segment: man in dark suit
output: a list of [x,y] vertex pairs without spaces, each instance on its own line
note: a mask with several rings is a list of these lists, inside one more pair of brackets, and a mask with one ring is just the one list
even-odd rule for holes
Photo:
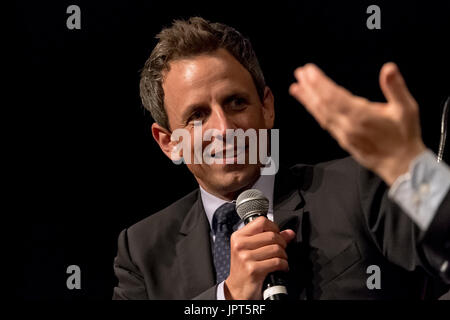
[[[422,142],[417,107],[395,65],[387,63],[380,72],[380,83],[388,103],[374,103],[353,95],[330,80],[315,65],[307,65],[295,71],[297,81],[289,90],[337,140],[353,157],[312,166],[298,165],[288,170],[281,169],[275,176],[261,175],[261,164],[236,164],[237,150],[231,156],[232,164],[185,163],[199,184],[199,188],[161,211],[124,230],[120,235],[114,267],[119,283],[114,289],[114,299],[262,299],[262,284],[267,274],[274,271],[287,271],[289,297],[293,299],[366,299],[417,298],[440,294],[450,286],[450,193],[450,170],[445,165],[437,164]],[[179,128],[193,133],[199,120],[203,130],[214,129],[220,133],[214,139],[224,139],[228,129],[272,129],[274,119],[274,99],[267,86],[250,43],[235,30],[225,25],[210,23],[200,18],[193,18],[188,21],[178,21],[158,35],[159,41],[145,65],[141,80],[141,96],[144,106],[150,110],[155,121],[152,127],[153,136],[167,156],[172,159],[176,143],[171,135]],[[237,220],[232,223],[234,211],[233,202],[240,193],[249,188],[260,189],[269,200],[268,218],[259,218],[245,226]],[[224,238],[218,226],[223,208],[228,208],[225,219],[235,231]],[[183,151],[183,158],[196,159],[194,147]],[[250,149],[246,145],[245,152],[247,158]],[[203,140],[202,148],[211,142]]]

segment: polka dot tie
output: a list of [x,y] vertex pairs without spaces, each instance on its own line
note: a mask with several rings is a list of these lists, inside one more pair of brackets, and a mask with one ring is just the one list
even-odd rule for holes
[[234,203],[225,203],[216,210],[213,217],[212,225],[215,236],[213,258],[216,271],[216,282],[219,283],[225,280],[229,276],[230,262],[230,238],[233,231],[233,227],[241,220],[236,212]]

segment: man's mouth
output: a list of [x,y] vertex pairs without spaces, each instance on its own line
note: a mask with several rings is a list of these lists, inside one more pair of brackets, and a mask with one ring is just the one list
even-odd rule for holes
[[247,153],[249,148],[247,144],[243,147],[230,147],[222,150],[222,152],[215,152],[211,153],[211,157],[215,158],[216,159],[230,159],[237,158],[241,155]]

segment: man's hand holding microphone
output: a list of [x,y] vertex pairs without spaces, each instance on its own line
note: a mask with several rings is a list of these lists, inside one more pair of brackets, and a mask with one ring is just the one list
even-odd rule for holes
[[279,280],[277,274],[272,273],[278,271],[287,272],[289,268],[286,250],[287,244],[295,238],[295,232],[289,229],[281,231],[275,223],[266,218],[268,207],[268,201],[260,191],[255,189],[251,189],[242,193],[237,200],[237,212],[246,225],[232,234],[230,245],[231,250],[230,257],[230,273],[224,284],[225,298],[229,300],[249,300],[262,299],[279,300],[287,297],[286,289]]

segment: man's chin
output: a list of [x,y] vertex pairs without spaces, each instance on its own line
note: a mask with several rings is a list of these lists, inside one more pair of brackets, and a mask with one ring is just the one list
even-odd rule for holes
[[224,175],[229,174],[240,176],[245,176],[249,174],[254,175],[258,172],[259,172],[259,167],[261,166],[254,164],[248,164],[228,163],[224,163],[222,164],[215,164],[211,165],[211,169],[219,175],[222,174]]
[[259,176],[260,172],[260,168],[256,165],[240,164],[225,164],[217,165],[217,164],[213,166],[217,166],[213,176],[214,181],[210,182],[215,182],[228,192],[234,192],[242,189],[246,187],[247,185],[252,184],[256,181]]
[[254,184],[260,175],[260,165],[256,164],[219,164],[215,163],[207,166],[203,165],[188,165],[189,169],[196,178],[196,179],[203,188],[212,193],[218,195],[223,198],[227,198],[234,197],[236,192],[238,192],[243,189]]

